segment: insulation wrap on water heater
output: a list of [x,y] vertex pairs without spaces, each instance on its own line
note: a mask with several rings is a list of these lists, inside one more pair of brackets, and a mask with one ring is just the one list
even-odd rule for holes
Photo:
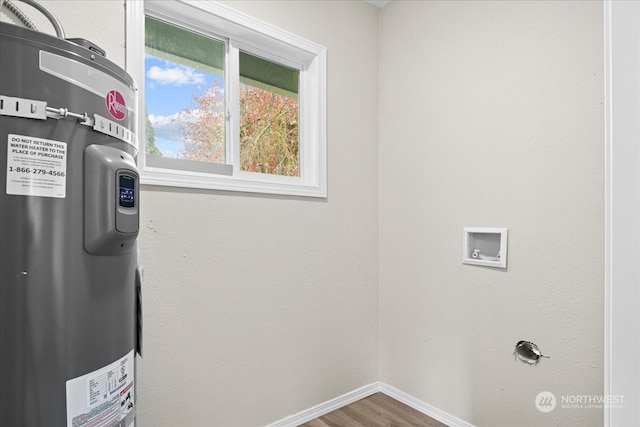
[[132,426],[135,419],[135,363],[140,344],[140,269],[138,265],[136,240],[139,226],[139,177],[136,165],[137,150],[136,131],[137,98],[134,82],[127,73],[91,48],[90,41],[83,45],[10,24],[1,21],[0,33],[0,247],[0,426]]

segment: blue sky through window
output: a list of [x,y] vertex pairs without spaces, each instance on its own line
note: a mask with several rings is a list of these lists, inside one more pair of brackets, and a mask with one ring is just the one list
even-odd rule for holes
[[[220,88],[224,88],[224,80],[222,76],[146,54],[145,59],[145,102],[147,114],[154,129],[155,137],[155,144],[165,157],[181,158],[183,145],[181,133],[177,125],[178,116],[183,110],[195,108],[194,96],[200,96],[208,89],[218,84]],[[224,92],[221,90],[222,97]]]

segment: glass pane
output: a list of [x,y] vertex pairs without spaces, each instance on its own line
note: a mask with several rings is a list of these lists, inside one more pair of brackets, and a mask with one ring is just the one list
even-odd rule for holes
[[299,176],[299,135],[298,128],[299,114],[298,91],[299,71],[249,54],[245,52],[240,53],[240,169],[245,171],[288,176]]
[[151,155],[216,163],[225,163],[224,72],[224,59],[225,43],[146,16],[145,25],[145,88],[146,126],[146,154]]

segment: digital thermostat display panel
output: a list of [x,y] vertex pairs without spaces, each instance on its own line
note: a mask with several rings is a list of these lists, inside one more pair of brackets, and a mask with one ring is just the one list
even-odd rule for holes
[[131,208],[135,207],[135,178],[129,175],[119,175],[119,206],[127,208]]

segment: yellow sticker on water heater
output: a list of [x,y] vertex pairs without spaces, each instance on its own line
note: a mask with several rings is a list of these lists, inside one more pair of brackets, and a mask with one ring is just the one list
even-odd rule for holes
[[61,198],[66,198],[67,148],[67,143],[58,141],[23,135],[9,134],[7,144],[6,194],[13,195],[35,196]]

